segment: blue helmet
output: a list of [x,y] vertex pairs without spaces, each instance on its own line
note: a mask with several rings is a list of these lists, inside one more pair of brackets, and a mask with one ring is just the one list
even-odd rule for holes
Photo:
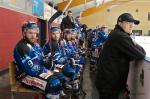
[[49,79],[48,84],[45,91],[47,93],[55,94],[59,94],[62,86],[62,84],[58,77],[52,76],[49,78],[47,79]]
[[76,73],[74,68],[73,70],[73,67],[67,65],[67,67],[66,65],[63,69],[63,73],[65,76],[73,78],[75,75]]
[[22,26],[22,32],[26,32],[28,28],[29,29],[37,29],[35,30],[39,31],[39,27],[37,26],[36,22],[30,21],[25,22]]

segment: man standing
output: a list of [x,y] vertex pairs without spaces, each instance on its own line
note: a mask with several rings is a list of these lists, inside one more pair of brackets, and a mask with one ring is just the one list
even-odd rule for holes
[[81,17],[79,16],[78,15],[75,19],[76,23],[75,24],[75,29],[78,31],[79,35],[79,46],[82,47],[83,47],[83,42],[84,44],[85,36],[88,34],[86,33],[87,25],[85,24],[81,24]]
[[64,29],[74,29],[75,28],[74,19],[72,15],[72,11],[69,10],[67,13],[67,16],[62,19],[61,26],[60,25],[61,28],[62,33]]
[[[132,32],[133,28],[134,25],[138,25],[139,23],[139,21],[134,19],[132,15],[129,13],[122,13],[118,18],[117,23],[114,29],[109,35],[105,43],[101,52],[100,57],[98,64],[98,71],[96,79],[96,86],[98,90],[100,95],[100,99],[119,99],[119,95],[122,91],[126,89],[126,86],[129,69],[129,62],[135,60],[140,60],[144,59],[145,55],[146,54],[144,50],[141,46],[137,44],[132,40],[130,36]],[[128,99],[127,97],[124,99]]]

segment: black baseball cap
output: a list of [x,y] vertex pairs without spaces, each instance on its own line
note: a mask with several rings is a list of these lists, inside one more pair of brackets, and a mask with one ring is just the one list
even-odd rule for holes
[[137,25],[141,22],[138,20],[134,19],[132,15],[129,13],[125,13],[121,14],[118,18],[117,23],[120,22],[126,21],[129,22],[134,22],[135,25]]

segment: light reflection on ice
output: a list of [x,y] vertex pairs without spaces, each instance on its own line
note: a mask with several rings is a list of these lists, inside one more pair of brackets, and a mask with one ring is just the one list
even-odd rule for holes
[[137,43],[143,47],[146,52],[146,55],[145,60],[150,61],[150,36],[134,36],[136,37],[132,37]]

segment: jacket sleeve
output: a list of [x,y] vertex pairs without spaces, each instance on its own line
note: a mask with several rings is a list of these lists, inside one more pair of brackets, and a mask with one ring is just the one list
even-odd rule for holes
[[71,22],[73,30],[74,28],[75,30],[75,25],[74,20],[73,22]]
[[116,39],[117,43],[116,41],[116,47],[124,54],[131,60],[140,60],[145,58],[146,53],[144,49],[139,45],[134,42],[133,41],[130,36],[124,35],[120,37],[117,37],[118,41]]
[[63,31],[65,26],[63,25],[67,22],[65,22],[65,18],[63,18],[61,23],[60,26],[61,30]]

